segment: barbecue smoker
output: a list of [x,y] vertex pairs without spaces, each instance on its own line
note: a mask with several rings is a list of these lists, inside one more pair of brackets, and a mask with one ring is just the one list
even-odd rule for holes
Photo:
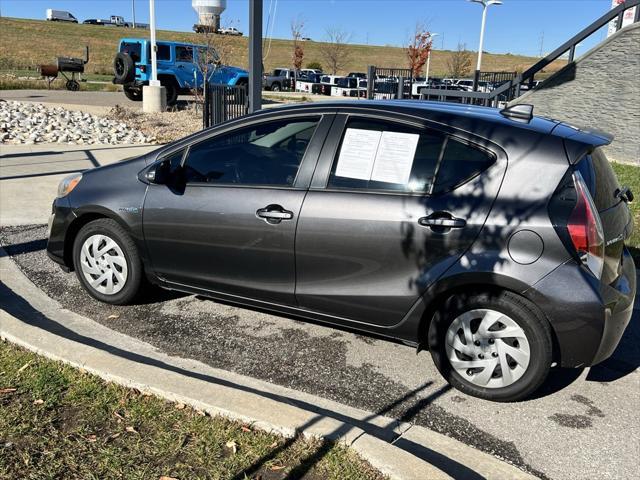
[[46,78],[50,89],[52,82],[61,74],[67,80],[66,85],[66,89],[70,91],[78,91],[80,87],[79,80],[81,80],[81,74],[84,73],[85,67],[89,60],[89,47],[85,45],[85,51],[84,58],[62,57],[58,57],[55,65],[41,65],[40,70],[42,77]]

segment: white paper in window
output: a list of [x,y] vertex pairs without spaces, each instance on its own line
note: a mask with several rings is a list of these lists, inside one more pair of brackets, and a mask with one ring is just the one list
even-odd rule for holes
[[381,138],[374,164],[371,176],[371,180],[397,184],[408,184],[419,139],[419,134],[413,134],[394,132],[383,132]]
[[345,133],[335,174],[337,176],[366,180],[370,179],[378,148],[382,134],[382,132],[359,129],[354,129],[348,128]]

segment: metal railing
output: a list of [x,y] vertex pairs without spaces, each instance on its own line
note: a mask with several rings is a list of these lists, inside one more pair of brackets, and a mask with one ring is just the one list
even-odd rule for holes
[[231,119],[248,114],[249,110],[248,94],[246,85],[233,86],[229,86],[225,84],[206,84],[204,90],[203,115],[203,128],[207,128]]
[[426,100],[436,99],[440,101],[450,101],[497,107],[502,102],[508,102],[520,96],[522,86],[526,84],[532,89],[535,79],[535,75],[563,55],[568,54],[568,64],[574,62],[575,52],[577,45],[611,22],[615,21],[615,31],[621,30],[625,12],[631,8],[636,7],[633,23],[640,22],[640,0],[627,0],[605,14],[522,73],[518,75],[489,92],[450,91],[430,88],[422,90],[421,99]]
[[411,98],[411,94],[413,83],[413,78],[411,69],[401,68],[389,68],[369,66],[367,74],[367,99],[396,99]]

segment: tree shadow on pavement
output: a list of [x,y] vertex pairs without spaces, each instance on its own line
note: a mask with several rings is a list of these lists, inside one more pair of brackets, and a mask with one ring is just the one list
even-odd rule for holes
[[[317,414],[298,429],[302,431],[318,423],[327,416],[344,423],[325,438],[336,440],[344,438],[353,428],[360,428],[365,432],[384,441],[389,442],[427,462],[454,478],[478,479],[485,478],[468,467],[436,451],[405,438],[401,443],[397,442],[399,435],[396,430],[398,424],[395,419],[388,426],[381,426],[370,421],[389,411],[401,403],[412,399],[416,394],[430,386],[430,381],[377,411],[362,419],[337,412],[300,400],[236,383],[209,375],[188,370],[157,359],[120,348],[116,346],[78,333],[51,319],[33,307],[24,299],[3,283],[0,283],[0,303],[5,311],[22,322],[68,340],[100,350],[127,360],[161,369],[195,379],[256,395],[285,404],[294,405]],[[293,443],[294,439],[289,439],[274,451],[256,461],[252,467],[237,474],[235,479],[243,479],[256,472],[280,450],[285,449]],[[327,450],[320,448],[286,478],[299,478],[326,454]],[[420,400],[414,409],[409,409],[404,418],[408,420],[413,417],[414,413],[446,392],[450,388],[447,384],[424,399]]]

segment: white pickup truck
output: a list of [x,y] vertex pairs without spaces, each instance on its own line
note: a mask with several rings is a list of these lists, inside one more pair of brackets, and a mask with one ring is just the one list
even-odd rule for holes
[[224,27],[219,29],[218,29],[217,33],[219,34],[226,35],[241,36],[244,34],[236,28],[234,27]]

